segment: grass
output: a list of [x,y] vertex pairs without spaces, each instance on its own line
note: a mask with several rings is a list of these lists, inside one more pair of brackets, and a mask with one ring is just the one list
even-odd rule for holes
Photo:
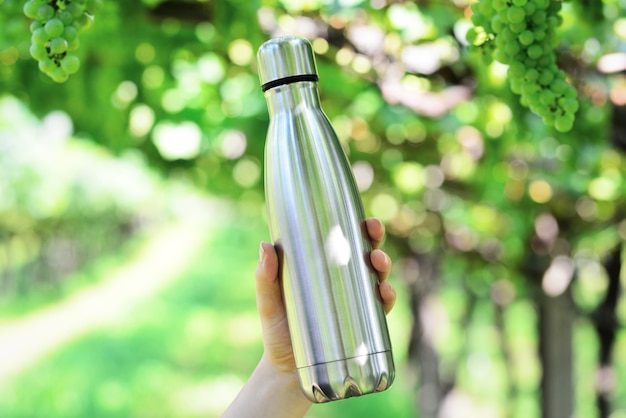
[[[259,241],[267,238],[267,227],[262,221],[246,218],[244,222],[226,224],[214,229],[196,258],[184,270],[178,280],[163,291],[137,306],[124,320],[74,341],[10,381],[0,383],[0,416],[4,418],[59,418],[160,417],[177,418],[218,417],[243,384],[261,356],[262,348],[260,329],[255,307],[254,276]],[[412,417],[413,394],[399,363],[398,377],[393,388],[383,393],[314,407],[307,416],[313,418],[379,416]],[[402,308],[397,316],[402,319]]]
[[[41,281],[32,285],[33,269],[17,269],[13,274],[19,277],[20,282],[30,284],[19,292],[15,291],[8,293],[0,294],[0,316],[1,320],[15,319],[32,312],[44,306],[57,302],[79,290],[95,283],[99,279],[105,277],[108,272],[116,267],[126,259],[130,258],[147,240],[147,233],[143,232],[132,236],[114,250],[106,253],[95,259],[85,262],[82,268],[67,275],[61,280],[50,280],[46,282]],[[30,263],[36,264],[35,260]]]

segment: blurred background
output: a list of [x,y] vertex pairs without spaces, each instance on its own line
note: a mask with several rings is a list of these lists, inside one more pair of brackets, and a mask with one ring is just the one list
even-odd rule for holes
[[380,218],[388,228],[384,248],[395,261],[391,279],[399,301],[388,318],[398,370],[394,388],[382,393],[311,408],[308,418],[383,416],[432,418],[626,417],[626,311],[624,259],[626,184],[626,0],[572,0],[563,4],[558,61],[577,90],[581,103],[573,130],[564,135],[544,126],[508,89],[505,65],[486,63],[466,50],[472,0],[136,0],[105,0],[90,29],[79,35],[81,69],[64,84],[53,83],[29,56],[30,33],[20,0],[0,0],[0,418],[142,417],[218,417],[242,386],[262,354],[253,280],[260,240],[269,240],[263,193],[263,148],[269,115],[258,82],[255,52],[270,37],[293,33],[310,39],[317,55],[322,103],[348,153],[368,215]]

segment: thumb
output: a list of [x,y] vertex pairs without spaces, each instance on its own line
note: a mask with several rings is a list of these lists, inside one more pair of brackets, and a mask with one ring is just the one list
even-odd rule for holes
[[278,274],[279,263],[277,254],[274,246],[266,242],[261,242],[260,247],[260,256],[258,265],[256,271],[256,295],[257,307],[263,327],[271,327],[285,318],[285,311]]

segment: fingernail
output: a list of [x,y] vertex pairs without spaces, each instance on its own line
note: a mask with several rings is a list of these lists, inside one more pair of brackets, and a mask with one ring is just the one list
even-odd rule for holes
[[265,258],[266,254],[263,245],[263,243],[261,242],[259,250],[259,263],[262,264],[264,263]]

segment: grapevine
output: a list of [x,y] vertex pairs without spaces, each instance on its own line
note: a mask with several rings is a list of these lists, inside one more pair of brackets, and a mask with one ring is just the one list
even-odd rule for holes
[[470,49],[477,50],[488,60],[493,59],[509,66],[507,76],[511,90],[520,97],[520,102],[542,118],[545,124],[563,133],[571,130],[579,105],[575,88],[567,83],[565,72],[557,67],[555,50],[559,41],[556,31],[562,20],[560,14],[561,0],[480,0],[472,5],[472,18],[473,27],[467,32],[467,39],[470,44]]
[[79,33],[91,27],[94,15],[102,7],[102,0],[29,0],[24,3],[23,10],[24,14],[33,21],[30,26],[31,36],[31,42],[30,53],[33,58],[38,61],[39,69],[53,80],[60,83],[65,82],[71,74],[76,73],[80,66],[80,59],[74,53],[79,47]]
[[585,22],[591,25],[601,25],[604,19],[603,1],[599,0],[577,0],[572,2],[573,8],[580,17],[582,22]]

